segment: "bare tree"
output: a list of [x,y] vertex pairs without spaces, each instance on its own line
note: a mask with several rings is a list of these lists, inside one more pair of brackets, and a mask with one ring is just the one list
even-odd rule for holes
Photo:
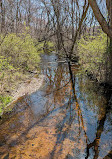
[[112,1],[110,0],[106,0],[107,8],[109,16],[110,21],[109,24],[106,20],[106,19],[101,12],[99,7],[98,6],[97,2],[95,1],[97,0],[88,0],[89,3],[93,11],[96,18],[101,26],[103,31],[111,38],[112,38]]

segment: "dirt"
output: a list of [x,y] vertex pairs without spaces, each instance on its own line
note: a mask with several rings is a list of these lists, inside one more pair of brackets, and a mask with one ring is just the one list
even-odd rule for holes
[[22,97],[24,97],[22,96],[28,95],[34,92],[35,92],[42,86],[44,78],[44,75],[42,75],[36,76],[35,74],[35,76],[28,80],[18,85],[18,87],[16,91],[12,92],[11,97],[12,95],[12,102],[7,105],[7,107],[14,103],[15,103],[15,101],[19,100],[17,99]]

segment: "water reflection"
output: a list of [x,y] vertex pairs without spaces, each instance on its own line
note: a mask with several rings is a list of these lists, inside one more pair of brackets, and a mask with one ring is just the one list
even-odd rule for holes
[[81,78],[79,69],[77,65],[68,65],[68,63],[57,61],[57,57],[54,55],[50,56],[46,55],[42,57],[41,69],[41,73],[45,75],[45,80],[41,89],[30,96],[25,96],[17,101],[14,111],[13,112],[8,119],[1,122],[0,129],[0,155],[1,159],[6,158],[6,157],[11,159],[13,158],[36,159],[40,158],[45,159],[62,159],[85,159],[89,158],[94,159],[100,159],[111,156],[112,144],[112,136],[111,132],[112,128],[111,112],[110,97],[107,98],[95,91],[93,91],[94,86],[93,82],[88,81],[85,77]]

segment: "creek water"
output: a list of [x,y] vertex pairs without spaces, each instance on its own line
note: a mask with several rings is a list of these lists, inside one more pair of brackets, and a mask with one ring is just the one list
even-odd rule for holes
[[40,64],[40,68],[41,74],[45,75],[44,81],[40,89],[28,96],[25,96],[21,98],[16,102],[14,107],[12,113],[6,115],[7,117],[1,121],[0,126],[0,159],[68,159],[101,159],[112,158],[112,120],[111,101],[102,91],[98,91],[94,82],[89,80],[86,76],[82,75],[80,68],[77,64],[71,64],[72,77],[72,81],[71,78],[70,71],[67,62],[64,60],[59,60],[56,55],[52,54],[53,55],[42,55]]

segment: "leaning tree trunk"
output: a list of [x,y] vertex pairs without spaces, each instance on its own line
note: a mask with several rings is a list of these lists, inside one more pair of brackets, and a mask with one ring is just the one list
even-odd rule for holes
[[[109,68],[107,82],[111,84],[112,84],[112,37],[110,37],[110,42],[109,47],[108,51],[109,49],[108,55],[109,53]],[[109,24],[112,31],[112,0],[108,0],[106,1],[108,13],[109,19]]]
[[109,56],[108,60],[109,58],[108,64],[109,62],[109,67],[107,71],[108,71],[107,74],[108,78],[107,76],[107,81],[106,82],[112,85],[112,37],[110,40],[109,50],[108,48],[109,52],[108,50],[108,58]]
[[107,74],[107,81],[105,82],[109,82],[107,83],[112,84],[112,0],[106,0],[106,4],[108,12],[109,20],[109,22],[107,22],[107,21],[101,12],[96,0],[88,0],[89,3],[92,9],[94,14],[102,29],[107,35],[110,39],[110,44],[109,48],[108,55],[107,55],[109,60],[107,61],[108,65],[109,66],[107,71],[109,71],[105,74]]

